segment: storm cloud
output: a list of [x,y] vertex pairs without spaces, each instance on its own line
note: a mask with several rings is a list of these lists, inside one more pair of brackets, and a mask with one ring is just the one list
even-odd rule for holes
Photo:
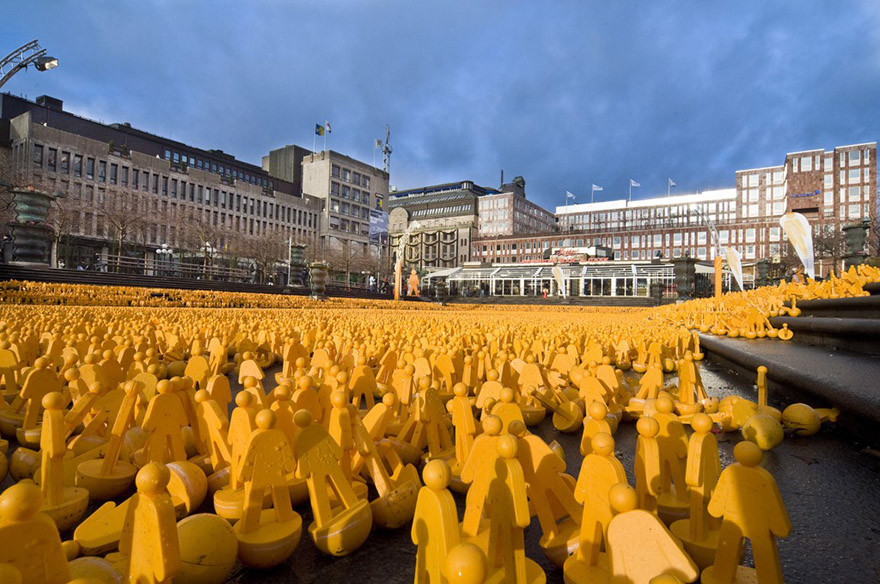
[[0,20],[1,54],[36,37],[62,64],[50,73],[20,72],[3,90],[33,98],[44,93],[63,99],[67,110],[109,123],[128,121],[135,127],[204,148],[219,148],[253,164],[272,148],[295,143],[311,149],[314,124],[331,121],[328,147],[372,163],[374,142],[391,124],[391,184],[404,188],[465,179],[496,187],[502,167],[506,177],[525,176],[528,197],[550,208],[563,202],[566,189],[587,201],[591,182],[603,186],[602,199],[625,196],[630,176],[641,184],[634,198],[665,194],[667,177],[674,178],[680,192],[733,186],[735,170],[782,163],[786,152],[877,140],[880,129],[880,4],[873,0],[740,2],[672,1],[555,2],[467,1],[421,2],[391,0],[114,2],[101,0],[86,2],[5,2]]

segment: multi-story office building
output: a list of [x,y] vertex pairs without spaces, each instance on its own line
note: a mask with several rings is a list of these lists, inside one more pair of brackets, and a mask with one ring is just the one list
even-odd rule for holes
[[491,196],[499,191],[475,185],[471,180],[393,192],[389,202],[389,235],[392,257],[395,261],[401,238],[406,237],[404,260],[407,265],[418,269],[454,267],[468,261],[470,257],[471,241],[477,236],[478,214],[478,204],[482,197]]
[[511,183],[503,184],[500,191],[482,196],[479,202],[479,236],[484,237],[492,237],[516,235],[531,233],[542,233],[556,231],[556,217],[549,211],[526,199],[525,190],[525,181],[521,176],[517,176]]
[[320,236],[326,250],[341,246],[347,250],[369,252],[371,210],[384,208],[388,192],[388,174],[382,170],[331,150],[314,153],[310,153],[302,158],[302,182],[304,195],[318,198],[323,204],[322,216],[324,228]]
[[142,257],[153,255],[161,246],[198,251],[207,245],[211,250],[232,252],[236,246],[241,257],[248,257],[248,243],[264,236],[310,244],[316,240],[321,228],[321,200],[301,194],[292,182],[271,176],[266,170],[218,150],[206,150],[135,129],[128,124],[104,124],[64,111],[62,101],[44,96],[34,102],[7,94],[0,95],[0,147],[9,148],[9,181],[16,185],[29,185],[66,195],[53,212],[74,246],[69,258],[74,263],[92,262],[107,254],[112,244],[122,242],[120,252]]
[[836,237],[839,248],[841,226],[876,217],[878,211],[876,142],[838,147],[832,151],[813,150],[788,154],[783,165],[736,171],[736,188],[707,191],[699,193],[628,201],[624,199],[556,207],[559,232],[492,236],[482,232],[472,245],[472,259],[503,263],[543,261],[548,249],[604,246],[612,249],[614,259],[631,261],[680,257],[686,254],[701,260],[714,259],[716,245],[736,248],[747,263],[762,259],[779,260],[785,238],[778,221],[785,212],[796,211],[805,215],[813,227],[817,251],[817,275],[827,275],[834,265],[831,257],[823,257],[823,248],[828,246],[828,238]]

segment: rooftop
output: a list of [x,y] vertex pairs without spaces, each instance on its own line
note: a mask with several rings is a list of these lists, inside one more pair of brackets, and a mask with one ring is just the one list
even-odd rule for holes
[[625,199],[561,206],[556,207],[556,215],[576,214],[589,212],[623,210],[631,208],[642,208],[658,206],[667,206],[687,204],[694,204],[727,200],[732,200],[736,198],[736,188],[703,191],[699,193],[648,198],[629,201]]

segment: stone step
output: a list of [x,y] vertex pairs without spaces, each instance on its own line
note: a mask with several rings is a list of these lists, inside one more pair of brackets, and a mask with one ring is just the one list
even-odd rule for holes
[[797,307],[801,309],[801,316],[813,316],[818,317],[841,318],[880,319],[880,294],[876,295],[830,299],[804,300],[797,303]]
[[771,394],[782,397],[789,403],[800,401],[815,407],[838,407],[842,412],[837,425],[859,439],[880,445],[880,357],[847,351],[769,339],[749,339],[718,337],[706,334],[700,334],[701,344],[708,357],[737,370],[744,375],[756,377],[757,367],[762,365],[768,367],[768,383]]
[[777,317],[769,319],[774,328],[780,328],[786,323],[789,329],[795,333],[792,341],[803,344],[844,349],[849,351],[871,355],[880,355],[880,319],[872,318],[842,318],[815,316],[802,316],[798,317]]

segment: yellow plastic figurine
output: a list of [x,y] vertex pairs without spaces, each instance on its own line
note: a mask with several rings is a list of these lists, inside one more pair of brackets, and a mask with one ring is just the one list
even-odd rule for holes
[[623,466],[614,454],[615,442],[609,433],[599,432],[591,439],[591,452],[583,460],[575,489],[575,499],[584,506],[581,520],[579,545],[576,555],[565,561],[564,572],[566,581],[575,584],[606,581],[608,577],[608,566],[606,556],[600,552],[608,526],[612,518],[612,509],[608,497],[611,487],[619,483],[626,483],[626,475]]
[[524,529],[530,522],[526,485],[520,465],[516,458],[518,449],[517,440],[514,436],[507,434],[499,437],[496,444],[497,455],[493,465],[480,471],[489,475],[489,488],[486,498],[486,513],[489,522],[486,554],[491,581],[501,581],[522,584],[543,584],[546,580],[546,576],[538,564],[526,557],[524,546]]
[[441,583],[445,581],[442,568],[448,554],[460,542],[460,535],[456,505],[448,487],[452,476],[449,467],[444,460],[436,459],[425,464],[422,476],[425,484],[419,491],[411,532],[412,541],[417,547],[414,583],[419,584]]
[[[742,440],[734,449],[734,456],[737,461],[723,470],[708,505],[708,511],[712,516],[723,519],[719,535],[719,541],[714,564],[703,571],[701,579],[704,584],[750,582],[758,581],[764,584],[782,583],[783,579],[776,541],[776,537],[787,537],[791,529],[791,524],[775,480],[769,472],[758,466],[763,458],[762,450],[752,442]],[[738,565],[741,556],[744,538],[748,538],[751,546],[755,568]]]
[[145,456],[147,461],[163,463],[174,461],[186,460],[182,430],[188,423],[181,401],[169,380],[161,380],[156,388],[158,392],[150,401],[142,426],[143,430],[149,434],[145,446]]
[[489,487],[488,474],[479,470],[494,464],[494,460],[497,456],[496,443],[500,436],[502,421],[496,416],[490,415],[483,420],[483,433],[477,437],[466,462],[462,468],[460,480],[465,485],[470,485],[467,491],[465,511],[462,523],[462,533],[467,537],[475,537],[479,531],[485,502]]
[[658,496],[657,504],[662,517],[669,524],[675,519],[683,518],[687,514],[688,506],[688,491],[685,479],[685,462],[688,451],[688,439],[682,423],[674,412],[675,404],[669,395],[661,394],[655,402],[656,410],[653,415],[659,426],[659,431],[656,438],[660,457],[660,472],[659,483],[661,491]]
[[[275,413],[268,409],[263,409],[256,416],[257,429],[251,434],[240,465],[236,470],[239,483],[244,483],[244,501],[241,519],[233,528],[239,542],[239,557],[245,565],[262,569],[273,567],[285,561],[292,554],[301,537],[302,519],[292,508],[286,475],[295,471],[296,467],[287,437],[275,427],[276,421]],[[270,491],[273,508],[264,510],[263,505],[266,491]]]
[[[30,584],[66,584],[70,577],[67,559],[64,552],[58,530],[51,518],[40,512],[42,497],[40,490],[32,481],[26,480],[9,487],[0,496],[0,565],[9,564],[18,571],[22,582]],[[3,581],[4,574],[0,571],[0,581]]]
[[663,574],[671,574],[685,582],[694,582],[700,574],[697,567],[678,542],[658,517],[650,512],[637,508],[637,494],[628,484],[620,483],[610,490],[608,498],[616,514],[608,525],[606,547],[612,584],[650,584],[652,579]]
[[[369,534],[372,523],[371,509],[367,501],[359,499],[339,465],[339,461],[342,457],[342,450],[330,435],[321,425],[313,423],[312,415],[306,410],[299,410],[293,419],[300,430],[297,440],[295,455],[297,461],[296,478],[306,478],[314,520],[309,527],[310,534],[317,547],[326,554],[337,556],[347,555],[362,545]],[[332,509],[327,487],[332,487],[341,504],[341,508]]]
[[133,583],[154,584],[170,583],[173,576],[180,570],[180,554],[174,506],[166,488],[170,479],[170,473],[166,466],[152,461],[139,471],[136,478],[137,492],[129,504],[119,544],[119,551],[125,557],[128,570],[128,581]]
[[720,522],[708,514],[707,507],[721,471],[717,442],[711,431],[713,423],[708,414],[700,413],[693,416],[691,423],[694,432],[689,439],[686,474],[685,478],[690,491],[690,501],[689,518],[676,521],[670,526],[670,530],[683,542],[686,550],[701,568],[705,568],[713,563],[718,541],[718,530]]
[[635,489],[638,497],[638,508],[655,513],[657,509],[657,497],[663,492],[660,483],[661,469],[659,444],[656,438],[659,432],[659,423],[651,417],[641,417],[636,424],[638,433],[634,471],[636,485]]
[[41,454],[40,485],[43,498],[42,512],[51,517],[60,531],[64,531],[76,525],[85,513],[89,498],[88,491],[82,488],[64,486],[64,458],[68,451],[64,438],[64,396],[57,392],[49,392],[41,399],[44,410],[40,444]]

